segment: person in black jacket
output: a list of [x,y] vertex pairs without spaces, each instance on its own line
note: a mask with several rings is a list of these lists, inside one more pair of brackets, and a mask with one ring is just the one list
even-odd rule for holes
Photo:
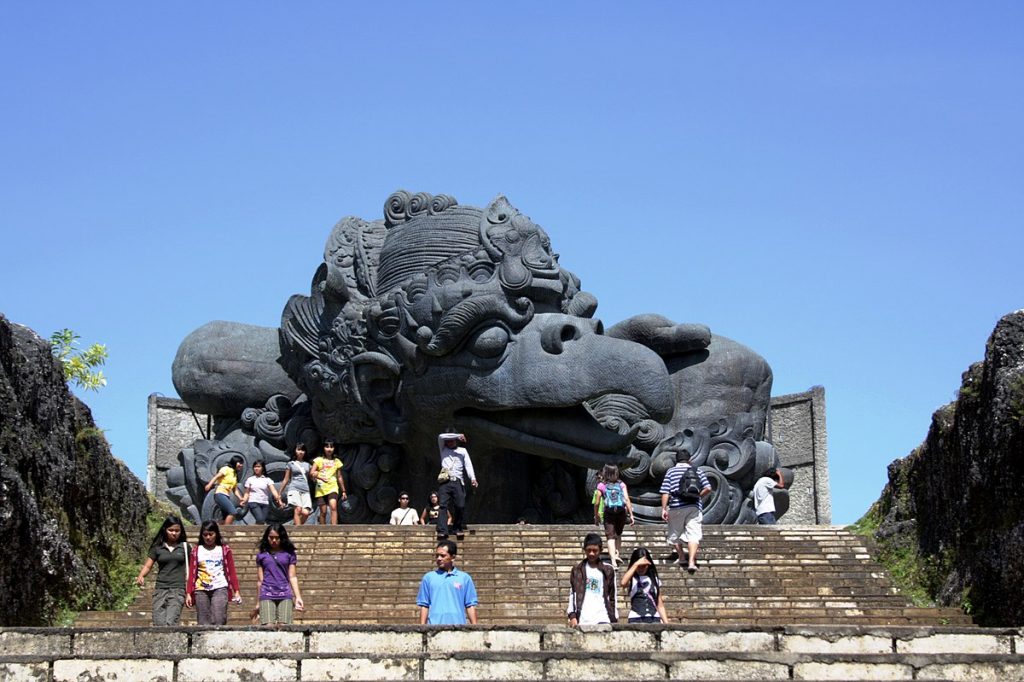
[[586,536],[583,545],[585,559],[573,567],[570,576],[569,604],[567,611],[568,622],[571,627],[617,622],[616,589],[614,567],[601,561],[602,541],[598,534],[591,533]]

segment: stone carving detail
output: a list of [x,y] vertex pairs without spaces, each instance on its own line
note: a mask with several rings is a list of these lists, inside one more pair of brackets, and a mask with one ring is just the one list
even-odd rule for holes
[[[636,424],[643,425],[631,450],[632,466],[621,470],[621,477],[629,486],[637,522],[661,523],[659,487],[668,469],[675,465],[678,452],[684,449],[691,453],[691,463],[701,469],[709,478],[713,491],[703,502],[705,522],[713,524],[757,523],[753,509],[752,488],[760,474],[772,467],[782,468],[787,487],[774,492],[777,516],[783,515],[789,506],[788,488],[792,480],[792,471],[783,468],[772,444],[755,438],[754,416],[748,413],[733,414],[716,420],[709,425],[693,424],[671,435],[664,435],[663,426],[646,418],[636,404],[617,396],[606,396],[592,402],[589,407],[601,423],[624,432]],[[596,485],[596,469],[588,472],[587,490],[591,495]]]
[[[385,201],[383,221],[346,217],[332,229],[307,295],[293,295],[284,307],[276,345],[263,333],[246,333],[245,356],[229,358],[238,371],[278,363],[295,384],[294,399],[268,389],[265,400],[234,414],[218,415],[218,446],[201,442],[181,453],[182,472],[172,497],[202,516],[209,505],[190,480],[207,480],[227,449],[280,456],[298,440],[319,445],[320,435],[343,443],[346,481],[356,494],[348,521],[381,519],[394,503],[396,485],[426,497],[436,473],[436,433],[452,429],[467,433],[482,487],[470,502],[471,518],[481,521],[513,521],[521,515],[536,521],[569,521],[589,518],[587,471],[611,462],[626,466],[623,477],[635,487],[639,506],[650,506],[652,485],[679,438],[700,439],[702,462],[717,483],[707,514],[725,523],[749,521],[742,505],[758,465],[775,454],[762,439],[772,376],[767,364],[753,352],[698,325],[679,325],[657,315],[638,315],[608,331],[593,316],[598,302],[559,261],[546,232],[500,196],[484,208],[460,205],[452,196],[398,191]],[[215,368],[224,366],[230,347],[223,322],[189,334],[176,358],[173,375],[185,400],[206,405],[237,405]],[[259,386],[245,386],[251,404]]]

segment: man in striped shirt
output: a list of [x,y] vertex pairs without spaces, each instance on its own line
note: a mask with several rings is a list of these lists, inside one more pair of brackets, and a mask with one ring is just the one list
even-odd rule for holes
[[677,453],[677,464],[668,470],[660,489],[662,500],[662,518],[668,522],[667,543],[675,546],[679,565],[683,567],[683,542],[687,544],[688,554],[687,570],[691,575],[697,571],[696,557],[702,535],[702,499],[713,491],[705,473],[696,468],[700,483],[700,491],[698,496],[692,497],[681,494],[680,483],[686,470],[691,468],[690,461],[691,453],[684,449]]

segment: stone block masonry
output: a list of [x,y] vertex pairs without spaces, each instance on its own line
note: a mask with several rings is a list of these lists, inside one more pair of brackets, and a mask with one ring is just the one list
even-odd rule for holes
[[212,429],[212,419],[207,415],[194,414],[183,401],[176,398],[168,398],[153,394],[148,397],[147,408],[148,437],[147,474],[147,490],[159,499],[166,499],[165,492],[168,486],[166,481],[167,471],[178,464],[178,454],[181,449],[188,447],[196,440],[211,437]]
[[780,524],[831,524],[831,506],[825,414],[825,394],[823,386],[816,386],[805,392],[772,397],[768,425],[768,438],[776,448],[782,465],[793,470],[794,474],[793,486],[790,490],[790,508],[780,520]]
[[286,626],[274,631],[252,627],[203,629],[198,628],[24,629],[0,630],[0,680],[46,682],[89,680],[161,680],[172,682],[351,680],[662,680],[685,679],[718,680],[788,679],[897,680],[923,679],[1024,681],[1024,630],[938,627],[756,627],[620,625],[582,630],[558,626],[454,627],[389,626]]

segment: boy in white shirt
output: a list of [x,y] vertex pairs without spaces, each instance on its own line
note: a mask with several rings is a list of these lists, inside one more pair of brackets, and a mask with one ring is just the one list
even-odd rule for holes
[[591,533],[586,536],[583,545],[586,558],[573,568],[570,575],[569,605],[567,610],[568,622],[571,627],[617,622],[616,585],[614,567],[601,561],[602,541],[598,534]]

